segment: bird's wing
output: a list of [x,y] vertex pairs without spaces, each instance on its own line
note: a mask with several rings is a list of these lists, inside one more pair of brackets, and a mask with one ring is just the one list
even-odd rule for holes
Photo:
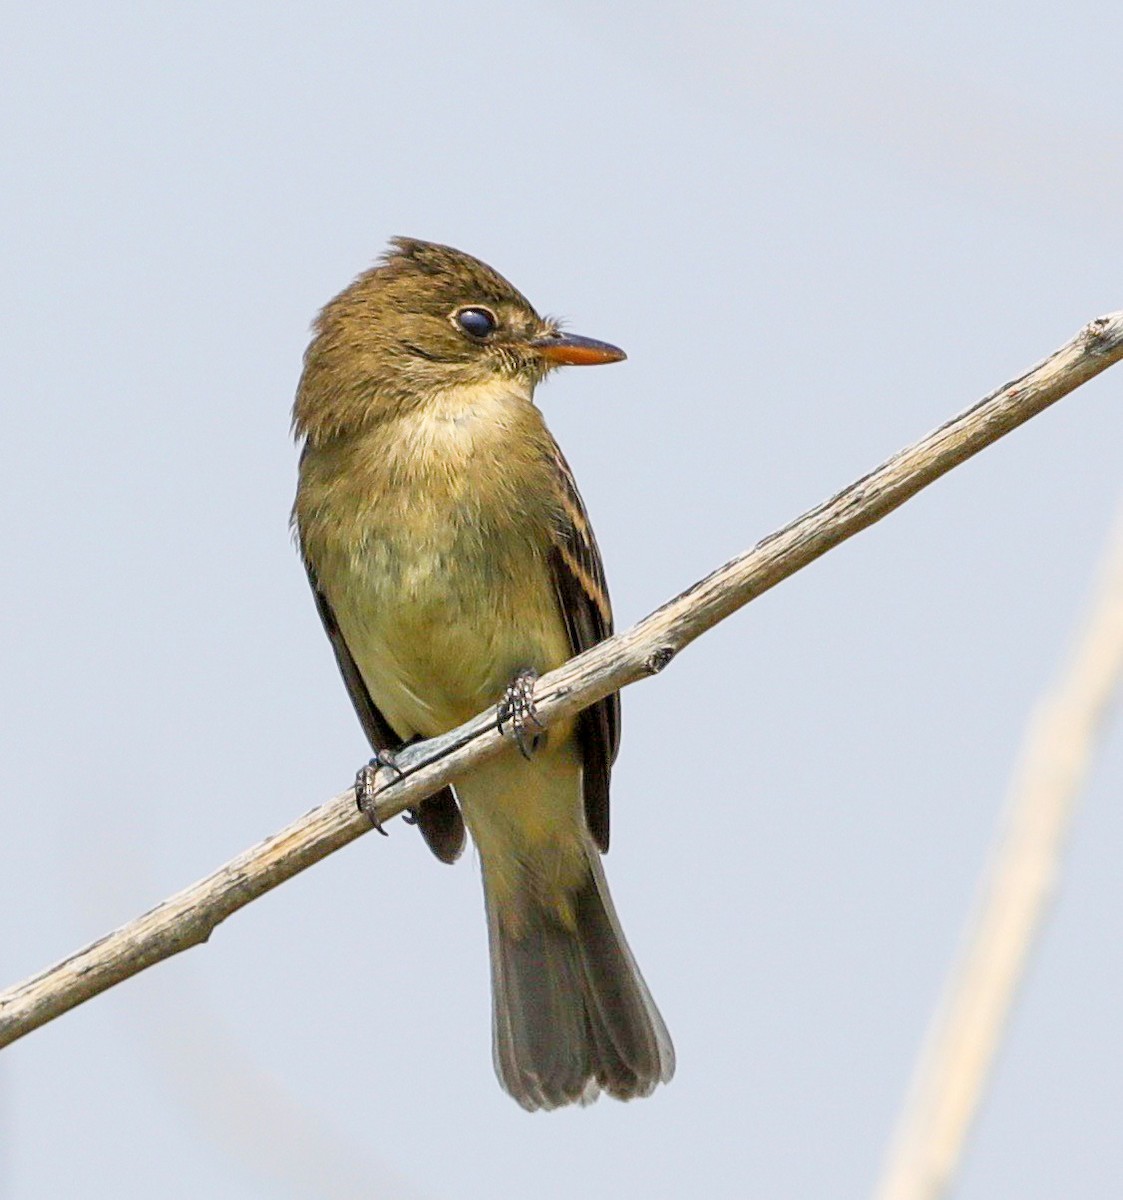
[[[401,748],[403,741],[395,732],[373,701],[338,624],[328,598],[321,588],[311,565],[305,557],[305,566],[318,610],[342,676],[361,724],[372,748],[393,751]],[[422,802],[412,813],[420,830],[433,853],[443,862],[450,863],[456,860],[465,845],[465,827],[452,788],[447,786]]]
[[[550,555],[555,588],[574,656],[613,634],[613,618],[600,552],[570,468],[560,450],[555,446],[557,474],[563,516]],[[577,718],[576,733],[583,757],[584,804],[588,828],[601,852],[606,852],[609,844],[609,784],[611,768],[618,752],[620,733],[620,694],[614,693],[582,711]]]

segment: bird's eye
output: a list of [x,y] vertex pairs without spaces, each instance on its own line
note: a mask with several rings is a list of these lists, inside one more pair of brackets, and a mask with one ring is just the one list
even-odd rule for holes
[[486,338],[495,331],[498,323],[494,314],[487,309],[480,307],[472,306],[459,309],[455,315],[455,320],[458,326],[471,337],[481,340]]

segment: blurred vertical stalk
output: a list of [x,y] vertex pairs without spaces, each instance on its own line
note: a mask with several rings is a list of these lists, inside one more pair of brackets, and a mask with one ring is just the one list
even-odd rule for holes
[[1075,805],[1087,774],[1103,723],[1123,672],[1123,514],[1121,510],[1102,561],[1089,613],[1058,680],[1034,710],[1011,786],[998,842],[984,873],[975,910],[919,1057],[902,1115],[875,1200],[933,1200],[945,1196],[955,1176],[1018,987],[1053,892]]

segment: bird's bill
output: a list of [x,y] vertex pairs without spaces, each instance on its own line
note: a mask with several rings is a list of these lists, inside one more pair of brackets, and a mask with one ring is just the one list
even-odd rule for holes
[[529,345],[549,363],[557,365],[597,365],[622,361],[627,357],[624,351],[613,345],[583,336],[561,332],[532,340]]

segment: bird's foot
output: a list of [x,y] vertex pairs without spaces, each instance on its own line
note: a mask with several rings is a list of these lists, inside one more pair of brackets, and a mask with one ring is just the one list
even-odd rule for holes
[[373,758],[357,772],[354,787],[357,807],[369,820],[373,828],[384,836],[388,835],[377,815],[376,803],[378,794],[377,780],[379,769],[391,770],[399,779],[404,776],[393,753],[384,749],[377,749]]
[[539,676],[533,669],[527,668],[518,672],[508,686],[498,711],[498,729],[505,733],[505,725],[509,727],[523,757],[529,760],[540,744],[546,728],[538,718],[534,701],[534,686]]

